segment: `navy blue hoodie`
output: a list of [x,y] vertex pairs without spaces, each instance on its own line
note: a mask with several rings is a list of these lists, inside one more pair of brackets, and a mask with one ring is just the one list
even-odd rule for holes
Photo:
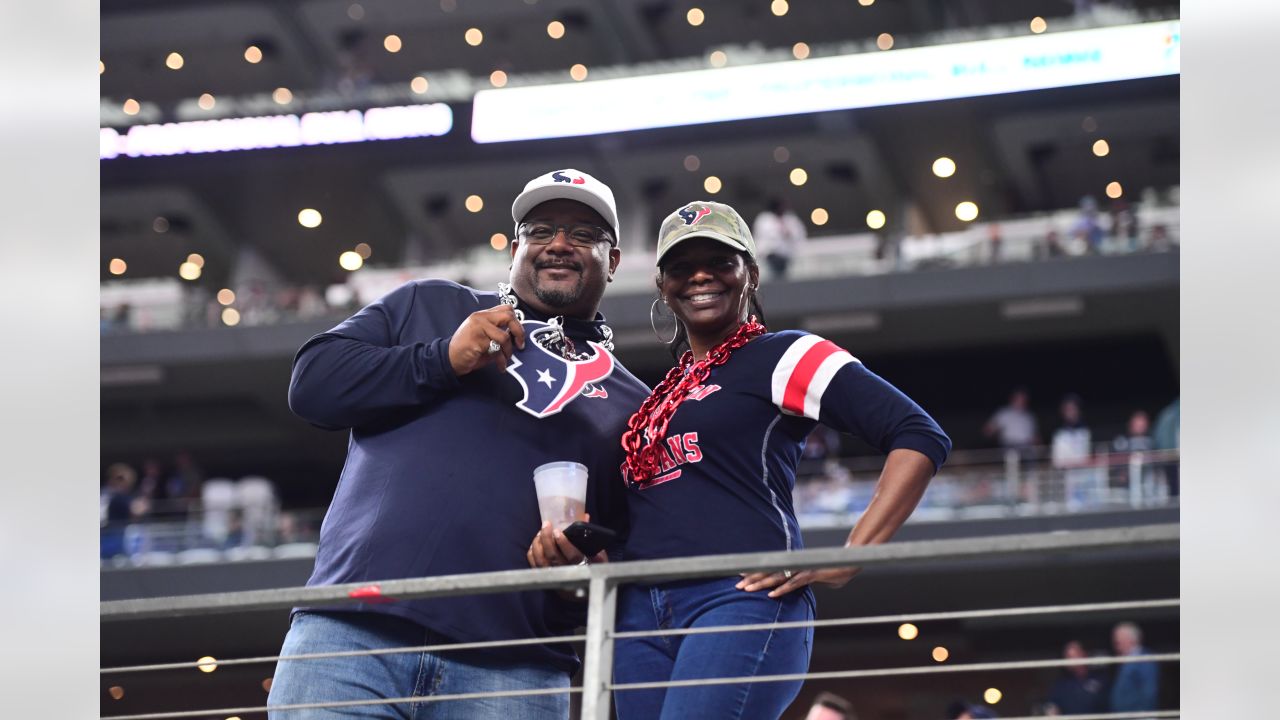
[[[350,429],[349,453],[323,526],[311,586],[527,568],[526,551],[541,522],[531,474],[537,465],[567,459],[588,466],[587,509],[595,522],[626,532],[625,490],[618,473],[623,458],[619,440],[627,420],[648,394],[648,388],[619,365],[602,384],[604,392],[577,395],[561,412],[540,419],[516,407],[525,392],[515,378],[490,365],[459,378],[448,361],[449,338],[469,314],[498,305],[497,295],[437,279],[407,283],[302,346],[294,360],[289,405],[297,415],[324,429]],[[545,590],[514,593],[360,604],[340,608],[403,617],[460,643],[569,634],[584,618],[582,607]],[[562,642],[498,650],[511,660],[547,662],[572,672],[578,663],[572,648]],[[579,348],[598,337],[603,317],[591,322],[566,319],[564,328]],[[546,320],[522,303],[527,320]]]

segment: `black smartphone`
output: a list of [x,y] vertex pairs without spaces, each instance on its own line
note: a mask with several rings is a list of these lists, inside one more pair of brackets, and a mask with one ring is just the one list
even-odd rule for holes
[[564,528],[563,533],[577,549],[589,558],[593,557],[608,546],[616,539],[617,535],[614,531],[606,527],[587,522],[577,521]]

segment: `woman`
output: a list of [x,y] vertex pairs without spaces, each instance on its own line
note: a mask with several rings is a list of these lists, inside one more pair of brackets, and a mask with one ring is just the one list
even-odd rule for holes
[[[636,559],[800,549],[803,545],[791,500],[796,467],[807,435],[818,422],[861,437],[888,454],[873,500],[849,536],[847,545],[885,543],[910,515],[950,448],[949,439],[921,408],[833,343],[801,331],[766,332],[756,291],[759,279],[755,245],[746,223],[729,205],[696,201],[670,214],[661,225],[657,254],[659,300],[674,313],[678,326],[670,344],[679,361],[631,419],[623,439],[630,522],[623,558]],[[810,584],[845,585],[858,568],[831,568],[623,586],[619,594],[616,631],[624,632],[813,620],[815,608]],[[804,673],[809,665],[811,628],[619,639],[615,645],[614,682],[623,683]],[[796,696],[801,681],[615,691],[619,720],[698,718],[778,718]],[[530,563],[537,565],[567,562],[548,530],[530,546]]]

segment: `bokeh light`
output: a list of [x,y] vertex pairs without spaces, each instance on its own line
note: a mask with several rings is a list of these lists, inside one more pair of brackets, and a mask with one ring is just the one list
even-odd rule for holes
[[309,228],[314,228],[319,226],[323,220],[321,213],[313,208],[304,208],[298,212],[297,219],[298,223],[304,227]]
[[357,253],[353,251],[344,251],[339,257],[339,265],[344,269],[348,271],[354,271],[360,269],[364,263],[364,259]]

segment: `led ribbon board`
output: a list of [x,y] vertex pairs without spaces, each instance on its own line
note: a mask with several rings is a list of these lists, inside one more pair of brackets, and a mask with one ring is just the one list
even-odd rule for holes
[[452,109],[445,103],[434,103],[425,105],[373,108],[363,112],[356,110],[268,116],[143,125],[135,125],[122,134],[111,128],[100,128],[100,160],[121,156],[156,156],[302,146],[439,136],[449,132],[453,124]]
[[832,57],[574,83],[478,91],[473,104],[472,139],[479,143],[565,137],[960,98],[1179,74],[1180,21],[1175,20]]

